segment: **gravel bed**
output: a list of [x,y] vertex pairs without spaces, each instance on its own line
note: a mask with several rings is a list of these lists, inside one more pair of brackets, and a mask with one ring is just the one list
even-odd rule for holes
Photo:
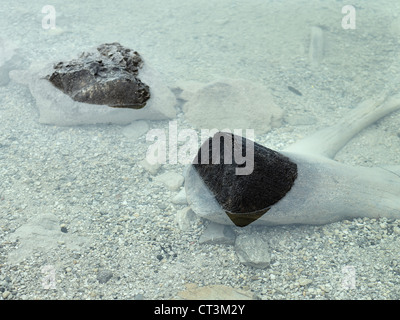
[[[321,226],[295,226],[234,228],[235,236],[246,235],[268,239],[270,265],[263,269],[246,266],[239,261],[234,245],[198,243],[209,222],[195,217],[188,230],[182,231],[176,221],[176,213],[188,206],[170,201],[179,192],[156,182],[157,176],[167,172],[183,174],[184,164],[163,164],[154,175],[138,164],[145,158],[149,145],[144,134],[133,140],[124,133],[124,126],[108,125],[61,127],[39,124],[35,102],[27,88],[11,82],[0,91],[0,299],[174,299],[190,282],[201,286],[222,285],[250,291],[259,299],[400,299],[400,220],[378,219],[358,219]],[[43,16],[33,2],[20,1],[1,11],[3,35],[16,41],[29,61],[62,59],[64,55],[109,41],[118,41],[137,50],[165,75],[165,80],[173,89],[180,80],[210,81],[217,77],[241,77],[265,85],[285,114],[282,126],[255,138],[257,142],[278,150],[327,125],[332,124],[362,100],[398,89],[400,67],[398,38],[400,31],[395,2],[387,0],[374,4],[354,1],[360,7],[358,30],[345,32],[340,28],[341,6],[337,1],[323,7],[319,1],[287,1],[287,6],[282,2],[254,0],[246,4],[221,1],[211,9],[207,1],[169,2],[155,0],[141,3],[141,16],[130,1],[119,7],[100,1],[76,2],[63,6],[61,1],[53,1],[58,14],[58,31],[41,30],[40,24]],[[400,146],[399,111],[367,128],[338,153],[336,160],[349,164],[370,166],[399,163]],[[30,242],[11,237],[33,219],[44,215],[55,215],[54,244],[49,250],[33,248],[28,254],[22,250]],[[308,61],[309,27],[322,24],[328,38],[325,59],[318,70],[310,71]],[[169,121],[148,121],[149,129],[168,129]],[[178,129],[191,128],[178,105]],[[297,23],[287,24],[272,17],[280,16]],[[289,85],[302,92],[301,97],[287,89]],[[10,261],[12,254],[19,259]]]

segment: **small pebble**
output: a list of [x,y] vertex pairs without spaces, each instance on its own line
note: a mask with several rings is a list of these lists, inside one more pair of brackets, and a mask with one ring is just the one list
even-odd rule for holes
[[270,264],[271,259],[270,255],[268,242],[264,238],[254,234],[249,235],[243,234],[236,238],[235,245],[235,250],[240,262],[245,265],[261,269],[267,268]]
[[98,272],[97,279],[99,282],[100,283],[105,283],[109,281],[112,278],[113,274],[110,270],[103,269]]
[[179,229],[183,231],[187,231],[190,230],[192,222],[196,219],[196,215],[195,214],[191,209],[190,207],[185,207],[184,209],[178,210],[175,217],[175,221],[177,222]]
[[178,194],[177,194],[171,199],[172,203],[177,204],[187,204],[187,202],[186,193],[184,188],[182,188]]
[[301,286],[305,286],[311,283],[313,281],[310,279],[304,278],[300,278],[298,281],[299,285]]
[[149,126],[146,120],[139,120],[133,122],[122,129],[122,134],[126,137],[131,141],[137,140],[137,139],[143,135],[149,130]]
[[303,125],[312,125],[316,123],[318,121],[317,120],[314,116],[305,114],[297,114],[295,115],[285,116],[284,119],[287,123],[294,126]]
[[143,159],[143,160],[139,162],[139,165],[143,167],[144,169],[150,173],[150,174],[155,175],[161,166],[162,165],[158,163],[152,164],[147,161],[147,159]]
[[143,294],[138,294],[134,296],[134,300],[144,300],[144,298]]
[[63,225],[60,225],[61,228],[61,232],[65,233],[69,232],[68,231],[65,224],[61,224]]
[[182,185],[184,181],[184,177],[181,175],[177,173],[173,172],[166,172],[156,177],[154,180],[163,184],[170,190],[173,191],[178,190]]

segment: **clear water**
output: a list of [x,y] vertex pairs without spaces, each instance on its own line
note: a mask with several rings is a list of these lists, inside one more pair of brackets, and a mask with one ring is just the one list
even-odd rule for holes
[[[166,84],[174,89],[183,81],[209,82],[219,78],[242,78],[264,86],[271,92],[275,102],[286,113],[281,126],[255,138],[257,141],[276,149],[282,148],[322,127],[332,124],[361,101],[381,94],[388,95],[399,89],[400,60],[400,2],[392,0],[377,1],[352,1],[355,11],[354,29],[345,26],[350,20],[343,20],[348,13],[341,13],[346,1],[260,0],[235,1],[223,0],[216,1],[196,0],[181,1],[157,0],[125,0],[114,3],[105,0],[87,1],[53,1],[46,3],[35,1],[12,1],[0,0],[0,37],[12,41],[29,64],[41,61],[59,61],[103,43],[116,42],[138,51],[163,77]],[[57,169],[41,158],[43,148],[47,145],[57,148],[55,152],[45,151],[47,156],[58,154],[60,163],[66,166],[68,150],[78,141],[87,152],[80,155],[84,164],[99,156],[95,146],[102,141],[101,136],[118,137],[121,127],[54,128],[37,124],[37,111],[27,89],[12,82],[1,89],[0,114],[0,157],[3,173],[7,178],[0,182],[0,226],[4,226],[3,244],[8,241],[6,236],[34,216],[46,211],[54,212],[56,196],[44,199],[24,201],[25,184],[14,177],[32,177],[33,183],[51,179],[58,174]],[[336,160],[357,165],[398,164],[400,147],[398,113],[382,120],[372,128],[368,128],[337,155]],[[230,285],[253,290],[262,298],[284,298],[323,297],[317,284],[314,295],[304,295],[287,282],[286,294],[269,291],[255,281],[247,280],[253,277],[270,279],[269,272],[243,268],[236,259],[234,270],[240,270],[245,280],[235,281]],[[175,285],[169,295],[154,289],[158,284],[152,277],[135,282],[137,292],[151,299],[174,297],[189,275],[177,280],[170,270]],[[109,137],[102,142],[119,151],[128,150],[121,158],[110,156],[112,160],[131,161],[135,166],[144,155],[147,146],[142,136],[138,153],[134,151],[135,143],[125,140],[114,142]],[[164,202],[172,216],[179,208],[167,203],[173,193],[164,194],[161,188],[144,191],[151,181],[141,181],[127,165],[125,177],[135,176],[129,190],[137,192],[137,197],[143,197],[156,190],[160,190],[159,202]],[[364,280],[360,279],[359,291],[344,291],[334,298],[386,297],[382,292],[391,291],[390,297],[398,297],[392,287],[383,280],[380,286],[364,290]],[[195,275],[194,281],[201,285],[229,284],[224,275],[210,276],[206,272]],[[150,224],[157,222],[161,210],[150,201],[144,200],[133,208],[149,213]],[[318,46],[312,49],[312,27],[318,27],[324,34],[323,48],[313,56],[311,50],[319,50]],[[88,230],[79,231],[76,214],[71,214],[71,219],[60,210],[54,213],[87,237],[96,237]],[[85,226],[104,199],[94,196],[95,200],[82,218]],[[42,9],[47,3],[55,9],[54,30],[44,27],[51,22]],[[214,268],[212,259],[201,256],[202,246],[197,246],[197,262],[209,268]],[[14,297],[49,297],[47,291],[32,294],[15,289]],[[292,233],[306,234],[323,233],[323,229],[291,229]],[[268,235],[278,244],[286,229],[276,229]],[[8,275],[7,254],[3,252],[0,269],[2,275]],[[115,194],[102,185],[91,187],[105,197]],[[62,206],[67,207],[82,195],[77,193],[72,201],[67,195],[60,200]],[[84,173],[85,178],[100,174],[99,170],[89,166]],[[150,122],[150,128],[167,128],[168,121]],[[224,248],[207,248],[227,253],[234,260],[234,252],[231,246]],[[297,264],[311,275],[313,269],[298,260]],[[181,172],[182,166],[167,165],[166,169]],[[71,165],[70,172],[80,172],[80,165]],[[358,256],[353,260],[361,266],[364,260]],[[336,268],[336,274],[342,275],[340,263]],[[113,179],[112,173],[103,175],[104,179]],[[320,253],[327,259],[328,251],[321,249]],[[38,268],[34,279],[42,279]],[[68,298],[72,297],[74,289],[69,287]],[[230,263],[225,261],[223,269],[230,269]],[[23,143],[25,138],[30,141],[32,148]],[[289,260],[283,259],[278,263],[289,265]],[[123,195],[121,201],[129,201],[128,195]],[[156,256],[157,252],[149,248],[149,254]],[[39,263],[56,264],[49,259]],[[91,297],[86,291],[81,298]],[[63,297],[60,292],[51,297]],[[369,273],[376,277],[373,267]],[[317,277],[314,283],[324,282]],[[13,127],[13,116],[18,116]],[[83,140],[77,140],[76,135],[81,135]],[[123,212],[129,215],[129,207]],[[196,241],[197,233],[191,240]]]

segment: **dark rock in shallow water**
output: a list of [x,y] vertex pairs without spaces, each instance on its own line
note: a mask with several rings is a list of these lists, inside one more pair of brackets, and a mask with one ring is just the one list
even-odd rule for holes
[[[207,190],[215,199],[236,226],[245,226],[255,221],[268,211],[270,207],[284,197],[287,192],[291,189],[297,176],[297,165],[281,154],[244,138],[229,133],[219,132],[205,142],[201,147],[192,165],[193,170],[189,171],[186,181],[186,189],[189,205],[195,202],[192,198],[200,197],[199,190]],[[237,174],[237,169],[248,165],[254,169],[247,174]],[[235,153],[235,149],[246,161],[241,164]]]
[[111,107],[130,108],[139,109],[145,106],[147,101],[150,97],[150,91],[149,86],[141,81],[138,77],[143,61],[138,53],[117,43],[100,45],[95,52],[84,53],[77,59],[67,62],[59,62],[54,67],[54,72],[50,75],[46,77],[52,84],[76,101],[92,104],[107,105]]
[[[114,108],[104,104],[96,104],[77,101],[72,98],[54,85],[47,79],[55,72],[54,65],[57,65],[59,59],[55,64],[48,61],[38,61],[30,65],[28,69],[16,70],[11,70],[9,73],[10,79],[20,84],[28,86],[31,93],[35,100],[39,115],[38,122],[44,124],[48,124],[62,126],[81,125],[100,124],[114,124],[123,125],[132,123],[133,121],[145,119],[150,120],[156,120],[171,119],[176,117],[176,98],[164,81],[164,76],[151,67],[148,60],[140,67],[140,62],[137,77],[142,83],[147,85],[150,89],[150,98],[145,102],[145,106],[138,109],[134,109],[135,105],[131,107],[119,108]],[[129,63],[129,59],[122,64],[134,75],[135,71],[137,59],[133,58],[133,64]],[[110,59],[114,59],[120,62],[121,60],[119,55],[114,54]],[[122,106],[122,101],[115,103],[109,104],[115,106]],[[90,51],[100,56],[99,50],[95,49]],[[128,99],[127,107],[133,103]],[[114,45],[110,46],[114,49]],[[119,48],[116,44],[115,48]]]

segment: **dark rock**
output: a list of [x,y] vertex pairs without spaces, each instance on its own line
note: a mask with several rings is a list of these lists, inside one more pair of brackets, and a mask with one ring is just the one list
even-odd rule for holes
[[[196,176],[199,176],[232,221],[238,226],[246,226],[260,217],[274,204],[284,197],[291,188],[297,176],[297,165],[281,154],[244,138],[229,133],[219,132],[204,142],[192,164],[199,175],[189,175],[186,188],[196,188]],[[248,174],[238,174],[237,168],[252,167]],[[236,159],[235,150],[246,160],[242,163]]]
[[95,52],[82,53],[79,58],[68,62],[59,62],[54,67],[54,72],[46,77],[53,85],[76,101],[92,104],[107,105],[111,107],[140,109],[146,105],[146,101],[150,98],[150,88],[138,78],[139,72],[144,62],[138,53],[117,43],[106,44],[100,45]]

